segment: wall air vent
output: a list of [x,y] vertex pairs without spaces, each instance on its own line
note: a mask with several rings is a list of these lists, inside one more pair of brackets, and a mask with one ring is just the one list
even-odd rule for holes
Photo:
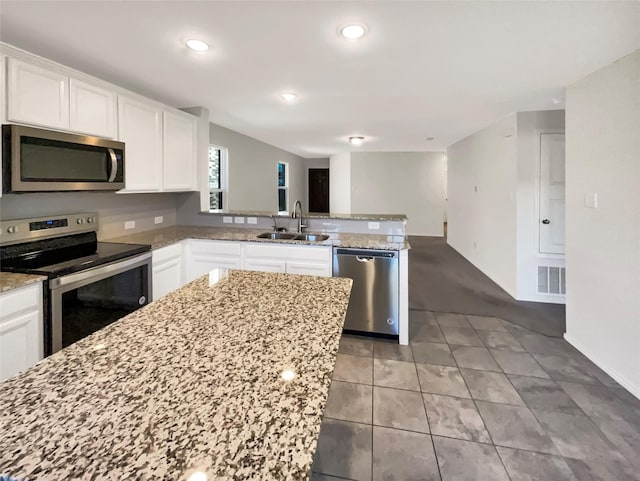
[[562,267],[544,266],[538,266],[538,293],[561,295],[566,295],[566,288],[565,284],[566,276],[566,268]]

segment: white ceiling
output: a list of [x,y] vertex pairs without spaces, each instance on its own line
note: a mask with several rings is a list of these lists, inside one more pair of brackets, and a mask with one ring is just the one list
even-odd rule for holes
[[[179,1],[2,1],[0,5],[0,39],[11,44],[176,106],[203,106],[209,108],[211,121],[306,157],[318,157],[354,149],[345,142],[349,135],[365,135],[366,143],[358,149],[369,151],[417,151],[440,150],[513,111],[563,108],[564,87],[640,47],[640,2],[551,2],[481,1],[461,2],[341,1],[251,2]],[[361,41],[348,42],[337,35],[338,27],[350,21],[365,23],[370,31]],[[190,37],[202,38],[213,47],[207,54],[189,52],[182,42]],[[278,95],[284,91],[297,92],[297,102],[287,105]],[[562,99],[557,106],[552,103],[553,98]]]

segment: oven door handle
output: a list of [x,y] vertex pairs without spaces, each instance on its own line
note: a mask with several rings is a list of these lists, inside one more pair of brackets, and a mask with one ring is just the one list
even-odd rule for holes
[[152,252],[147,252],[143,254],[117,262],[99,266],[50,280],[49,284],[52,291],[61,290],[68,290],[92,283],[135,268],[150,263]]

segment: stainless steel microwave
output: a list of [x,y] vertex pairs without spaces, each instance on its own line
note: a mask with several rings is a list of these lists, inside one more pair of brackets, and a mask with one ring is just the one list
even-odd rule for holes
[[17,125],[2,125],[2,146],[3,192],[87,191],[119,190],[125,187],[124,176],[125,143],[96,137],[65,133]]

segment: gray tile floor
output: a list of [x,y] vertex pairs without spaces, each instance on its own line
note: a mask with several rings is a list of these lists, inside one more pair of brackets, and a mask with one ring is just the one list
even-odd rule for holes
[[381,481],[640,481],[640,403],[601,370],[562,339],[545,337],[497,318],[422,311],[410,311],[410,346],[402,346],[386,341],[346,335],[342,338],[314,461],[312,481],[348,480]]

